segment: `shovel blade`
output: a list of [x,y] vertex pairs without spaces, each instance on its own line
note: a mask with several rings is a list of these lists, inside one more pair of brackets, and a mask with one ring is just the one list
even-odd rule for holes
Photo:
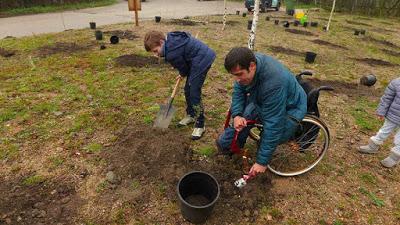
[[168,127],[171,122],[176,110],[174,107],[175,106],[164,105],[160,105],[160,110],[158,113],[155,121],[153,127],[164,128],[168,128]]

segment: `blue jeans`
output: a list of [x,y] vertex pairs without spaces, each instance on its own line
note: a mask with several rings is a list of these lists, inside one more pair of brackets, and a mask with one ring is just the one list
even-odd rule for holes
[[[218,144],[225,150],[230,150],[231,144],[234,136],[235,130],[232,126],[227,127],[219,137],[218,140]],[[283,143],[291,139],[294,135],[296,131],[298,124],[292,119],[289,118],[286,120],[285,131],[280,140],[280,143]],[[258,120],[259,118],[254,103],[249,103],[244,110],[243,117],[249,120]],[[239,132],[237,140],[237,145],[241,148],[243,148],[249,135],[250,131],[253,126],[250,125],[244,128]]]

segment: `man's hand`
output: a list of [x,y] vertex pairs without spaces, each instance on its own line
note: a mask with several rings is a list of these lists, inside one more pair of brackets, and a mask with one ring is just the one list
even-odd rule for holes
[[181,79],[181,81],[184,77],[180,75],[179,74],[176,78],[176,80]]
[[246,119],[240,116],[236,116],[234,119],[234,127],[236,131],[240,132],[243,128],[247,126],[247,122]]
[[249,172],[249,175],[254,176],[258,174],[259,173],[264,173],[267,167],[268,166],[264,166],[257,163],[255,163],[251,168]]

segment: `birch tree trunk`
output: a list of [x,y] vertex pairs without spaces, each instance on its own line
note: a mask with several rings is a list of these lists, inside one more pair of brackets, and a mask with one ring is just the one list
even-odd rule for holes
[[327,26],[326,31],[329,31],[331,21],[333,14],[335,8],[336,0],[333,0],[333,3],[330,15]]
[[224,30],[226,25],[226,21],[227,9],[227,5],[226,7],[227,3],[227,0],[224,0],[224,8],[223,23],[222,30]]
[[251,30],[249,36],[248,44],[248,48],[254,51],[255,40],[256,36],[256,31],[258,19],[260,0],[255,0],[254,7],[253,19],[252,24]]

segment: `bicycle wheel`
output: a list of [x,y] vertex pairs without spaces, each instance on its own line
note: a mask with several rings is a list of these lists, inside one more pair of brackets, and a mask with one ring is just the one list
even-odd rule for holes
[[[300,123],[297,134],[294,139],[282,144],[278,145],[268,165],[269,170],[274,173],[281,176],[296,176],[307,172],[317,165],[325,155],[329,147],[330,137],[329,131],[325,123],[315,116],[307,115]],[[257,126],[250,131],[250,137],[259,143],[261,131]]]

